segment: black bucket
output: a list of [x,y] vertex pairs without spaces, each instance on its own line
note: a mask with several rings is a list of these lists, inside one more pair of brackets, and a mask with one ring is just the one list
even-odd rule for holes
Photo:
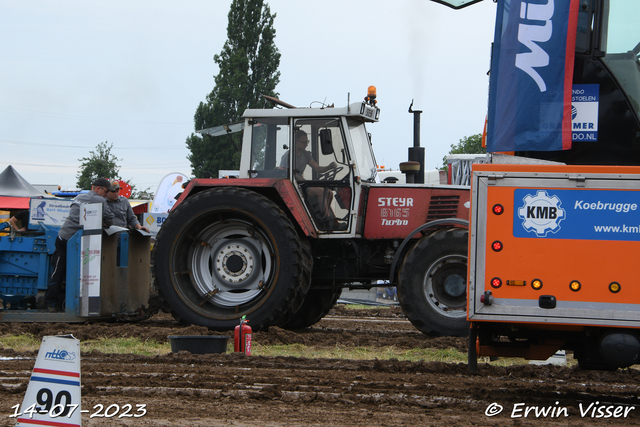
[[226,336],[218,336],[202,335],[186,336],[167,336],[170,340],[172,352],[177,352],[185,350],[193,354],[226,353],[227,351],[227,345],[230,337]]

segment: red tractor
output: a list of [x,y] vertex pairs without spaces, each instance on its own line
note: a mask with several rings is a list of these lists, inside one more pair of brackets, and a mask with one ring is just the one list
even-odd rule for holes
[[154,264],[157,287],[175,317],[187,323],[203,325],[215,330],[232,330],[245,315],[255,330],[263,330],[273,325],[291,329],[305,328],[319,321],[333,307],[344,288],[372,289],[380,280],[397,287],[400,304],[407,316],[418,329],[426,333],[465,336],[469,330],[466,314],[466,283],[468,239],[469,189],[464,186],[382,183],[376,177],[376,163],[365,123],[378,122],[380,113],[373,96],[343,108],[296,108],[272,98],[275,106],[288,108],[248,109],[243,114],[244,124],[208,129],[204,133],[243,130],[242,154],[238,179],[194,179],[189,182],[158,234],[154,250]]

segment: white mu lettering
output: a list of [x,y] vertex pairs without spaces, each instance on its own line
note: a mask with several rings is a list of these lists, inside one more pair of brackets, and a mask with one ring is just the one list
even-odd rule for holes
[[524,2],[521,3],[520,18],[532,21],[544,22],[544,25],[537,24],[531,25],[520,22],[518,30],[518,41],[530,49],[530,52],[516,54],[515,65],[530,76],[537,84],[541,92],[545,92],[547,88],[544,80],[535,68],[545,67],[549,65],[549,55],[536,43],[543,43],[549,41],[553,32],[551,19],[554,12],[554,0],[548,0],[548,4],[532,4]]

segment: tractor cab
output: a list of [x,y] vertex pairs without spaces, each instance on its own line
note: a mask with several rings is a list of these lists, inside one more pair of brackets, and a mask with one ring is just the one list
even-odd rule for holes
[[378,122],[380,111],[375,105],[374,96],[370,94],[365,101],[340,108],[247,109],[244,114],[244,129],[242,154],[239,177],[248,179],[259,178],[280,178],[290,180],[319,234],[348,233],[355,229],[356,207],[355,201],[359,199],[361,182],[375,182],[376,164],[365,122]]

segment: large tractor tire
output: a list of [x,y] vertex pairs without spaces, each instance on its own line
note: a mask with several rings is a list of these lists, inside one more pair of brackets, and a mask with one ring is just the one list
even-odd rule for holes
[[278,206],[262,195],[246,189],[233,187],[221,187],[202,191],[188,198],[173,210],[161,228],[154,246],[154,266],[157,287],[163,298],[167,301],[174,316],[183,323],[202,325],[217,331],[233,330],[244,314],[254,330],[265,330],[270,326],[284,324],[301,305],[309,286],[310,268],[299,237],[291,222]]
[[291,330],[302,329],[310,327],[319,321],[328,314],[330,310],[334,307],[342,292],[341,288],[336,289],[311,289],[307,294],[301,307],[288,322],[283,325],[283,328]]
[[399,283],[397,287],[399,302],[405,314],[415,327],[424,333],[436,335],[465,337],[469,334],[469,327],[466,317],[466,308],[468,232],[462,229],[449,229],[436,232],[419,240],[406,256],[399,272]]
[[301,288],[302,292],[299,292],[292,304],[292,313],[296,313],[300,310],[310,288],[311,280],[311,274],[313,267],[313,261],[311,244],[309,242],[305,237],[300,237],[300,241],[302,249],[302,261],[304,266],[303,271],[303,275],[301,279]]

